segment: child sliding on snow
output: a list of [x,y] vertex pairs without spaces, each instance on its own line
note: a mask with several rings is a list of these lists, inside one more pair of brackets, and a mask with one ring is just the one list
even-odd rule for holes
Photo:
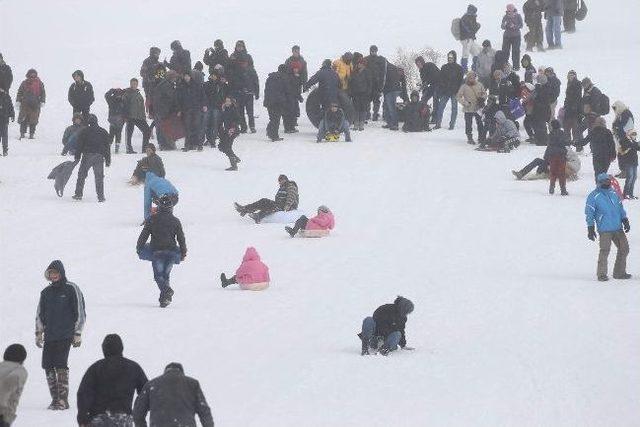
[[294,227],[285,227],[285,229],[292,238],[301,230],[331,230],[335,227],[335,222],[333,214],[326,205],[322,205],[318,208],[316,217],[309,218],[303,215],[295,222]]
[[268,287],[270,279],[268,267],[259,259],[261,258],[254,247],[247,248],[241,264],[234,276],[228,280],[224,272],[220,276],[221,284],[224,289],[229,285],[239,283],[242,290],[262,290]]
[[393,304],[385,304],[376,309],[372,317],[368,317],[363,320],[362,328],[362,332],[358,334],[362,344],[362,355],[367,355],[378,352],[386,357],[392,351],[397,350],[398,345],[405,350],[414,350],[406,345],[405,327],[407,320],[407,315],[413,311],[414,307],[413,303],[408,299],[398,295]]

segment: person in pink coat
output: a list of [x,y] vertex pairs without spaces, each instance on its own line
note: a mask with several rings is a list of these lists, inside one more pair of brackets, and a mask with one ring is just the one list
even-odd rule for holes
[[293,227],[285,227],[285,229],[292,238],[301,230],[331,230],[335,227],[335,222],[333,214],[327,206],[322,205],[318,208],[317,215],[311,218],[310,219],[303,215],[297,220]]
[[231,284],[240,284],[241,289],[252,290],[258,290],[267,288],[270,280],[269,273],[269,268],[262,262],[258,253],[254,247],[248,247],[245,253],[241,264],[237,270],[234,276],[228,280],[224,272],[220,276],[221,284],[224,289]]

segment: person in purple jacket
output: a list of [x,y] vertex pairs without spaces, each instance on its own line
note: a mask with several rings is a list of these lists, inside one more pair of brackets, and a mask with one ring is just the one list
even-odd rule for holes
[[513,4],[507,4],[505,16],[503,17],[501,27],[504,31],[503,38],[502,50],[508,58],[510,50],[512,57],[512,64],[514,71],[518,71],[520,67],[521,30],[523,27],[523,19]]

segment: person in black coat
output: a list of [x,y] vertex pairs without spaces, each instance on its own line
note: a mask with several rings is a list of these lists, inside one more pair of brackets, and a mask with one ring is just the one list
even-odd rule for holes
[[384,103],[383,114],[386,124],[381,127],[391,130],[399,130],[399,125],[397,98],[400,97],[405,103],[409,103],[409,99],[407,91],[406,77],[403,69],[392,64],[388,63],[386,69],[385,82],[383,90],[384,96]]
[[393,304],[385,304],[379,307],[374,311],[373,316],[365,318],[362,325],[362,332],[358,334],[362,345],[362,355],[368,355],[372,352],[378,352],[384,356],[388,355],[391,351],[395,351],[399,346],[404,349],[413,350],[411,347],[407,347],[405,329],[407,317],[414,309],[413,303],[408,299],[398,295]]
[[[169,118],[179,110],[177,94],[177,88],[178,74],[170,70],[162,77],[160,77],[152,92],[151,102],[153,114],[152,116],[156,125]],[[175,150],[175,141],[168,139],[161,130],[161,126],[156,126],[156,131],[158,138],[158,143],[161,150]]]
[[93,88],[90,82],[84,80],[84,73],[80,70],[76,70],[72,75],[74,82],[70,87],[68,93],[68,100],[73,109],[73,113],[82,113],[85,117],[89,114],[91,106],[95,100]]
[[109,334],[103,340],[102,347],[104,358],[91,365],[85,373],[79,386],[77,394],[77,402],[78,408],[77,421],[80,426],[91,425],[126,425],[125,422],[133,423],[132,410],[133,397],[135,392],[140,393],[148,380],[142,368],[135,362],[123,357],[123,342],[118,334]]
[[591,107],[591,112],[592,112],[598,115],[605,115],[609,113],[608,111],[602,111],[600,104],[603,98],[603,94],[593,83],[589,77],[584,77],[581,83],[583,90],[583,112],[584,110],[584,105],[587,104]]
[[124,123],[125,104],[124,103],[124,90],[119,88],[111,88],[104,96],[108,106],[108,115],[109,129],[110,143],[115,142],[115,153],[118,154]]
[[570,34],[575,33],[576,29],[576,15],[580,1],[581,0],[564,0],[564,8],[563,23],[565,32]]
[[593,127],[581,141],[576,143],[576,147],[582,147],[590,143],[594,173],[595,178],[601,173],[607,173],[611,162],[616,159],[616,148],[612,132],[606,126],[606,120],[602,117],[597,117]]
[[222,69],[226,68],[229,60],[229,56],[228,52],[224,47],[223,40],[217,39],[214,43],[214,47],[206,49],[203,60],[204,64],[209,65],[209,74],[212,74],[218,64],[224,68]]
[[551,104],[554,97],[553,88],[549,86],[548,79],[545,75],[541,74],[536,77],[536,85],[532,95],[533,99],[533,109],[532,114],[534,137],[537,145],[545,146],[548,142],[548,137],[547,124],[551,119]]
[[230,55],[228,71],[226,70],[229,81],[231,94],[236,101],[242,120],[240,124],[240,133],[246,133],[248,128],[251,133],[255,133],[254,100],[258,100],[260,96],[259,81],[254,65],[253,58],[247,51],[245,41],[239,40],[236,43],[234,52]]
[[410,96],[410,101],[404,108],[404,122],[402,128],[403,132],[417,132],[430,131],[429,124],[429,120],[431,112],[430,108],[425,100],[420,100],[419,94],[417,91],[413,91]]
[[439,101],[435,128],[440,130],[443,117],[444,110],[448,102],[451,101],[451,115],[449,129],[453,131],[457,118],[458,102],[456,97],[458,91],[464,80],[463,68],[457,62],[457,53],[453,50],[448,53],[447,58],[448,62],[441,67],[437,89],[439,96]]
[[[186,258],[187,252],[186,241],[180,220],[173,215],[174,198],[167,194],[157,200],[158,212],[145,220],[144,227],[139,236],[136,247],[139,255],[146,251],[148,256],[144,259],[150,258],[152,265],[155,280],[160,291],[159,302],[161,307],[166,307],[171,303],[174,292],[170,285],[170,274],[173,266]],[[151,236],[150,245],[145,244]]]
[[524,37],[526,44],[526,50],[530,52],[535,46],[539,52],[544,52],[545,50],[543,46],[544,33],[542,23],[542,19],[544,7],[544,0],[526,0],[522,7],[524,15],[524,20],[530,30]]
[[313,85],[318,84],[321,102],[324,110],[328,109],[331,104],[338,102],[339,78],[336,72],[332,68],[332,63],[330,59],[325,59],[319,71],[317,72],[304,84],[303,89],[305,92]]
[[531,56],[528,54],[523,55],[520,63],[525,72],[524,82],[533,84],[534,77],[537,73],[536,69],[532,62]]
[[82,158],[79,168],[75,193],[72,198],[75,200],[81,200],[83,196],[83,190],[85,182],[89,169],[93,169],[95,181],[97,197],[99,202],[105,202],[104,191],[104,166],[109,167],[111,163],[110,142],[110,137],[108,132],[98,125],[97,117],[93,114],[89,114],[87,121],[87,126],[78,134],[77,146],[75,154],[75,160],[78,161]]
[[8,92],[12,84],[13,80],[13,75],[11,67],[5,62],[2,54],[0,52],[0,88],[6,92]]
[[204,124],[206,141],[211,147],[215,147],[215,143],[218,133],[220,122],[221,111],[224,100],[228,93],[228,84],[224,75],[223,66],[217,65],[203,86],[204,95],[207,107],[207,111]]
[[192,78],[190,73],[186,73],[183,77],[183,81],[177,86],[177,97],[179,109],[178,116],[182,116],[185,127],[185,145],[182,151],[187,151],[195,149],[202,151],[202,141],[200,137],[203,113],[207,113],[207,105],[203,89],[203,85],[196,80]]
[[364,60],[358,61],[356,66],[350,77],[349,90],[354,106],[356,113],[355,123],[353,125],[353,130],[364,131],[364,124],[367,118],[367,114],[369,110],[369,105],[371,101],[371,95],[373,92],[373,85],[374,83],[372,74]]
[[218,131],[220,142],[218,149],[227,156],[230,162],[230,167],[225,170],[230,171],[236,171],[238,163],[242,160],[233,152],[233,143],[240,133],[240,127],[243,120],[240,110],[235,101],[232,97],[227,96],[222,107],[220,119],[220,127]]
[[426,62],[422,56],[418,56],[415,61],[415,63],[419,70],[421,83],[420,82],[422,93],[421,101],[426,103],[433,97],[433,106],[432,111],[438,111],[438,95],[436,90],[439,79],[440,70],[434,62]]
[[45,279],[51,283],[41,291],[36,317],[36,347],[43,348],[42,367],[45,371],[52,401],[48,409],[55,410],[69,409],[68,398],[68,381],[69,377],[68,358],[70,347],[79,347],[82,342],[81,338],[86,318],[84,297],[78,286],[67,279],[63,263],[59,260],[54,260],[45,271]]
[[572,70],[568,72],[567,79],[567,84],[563,108],[564,108],[563,127],[567,138],[573,143],[581,139],[581,135],[579,129],[580,116],[582,115],[582,87],[575,71]]
[[281,64],[276,72],[270,73],[265,83],[263,106],[267,109],[269,116],[269,122],[267,126],[267,137],[273,142],[283,140],[279,135],[280,120],[282,116],[287,113],[292,96],[289,83],[287,79],[287,65]]
[[552,91],[551,106],[551,119],[555,119],[556,113],[557,102],[561,91],[561,81],[557,77],[553,68],[551,67],[547,67],[544,73],[547,77],[549,85]]
[[180,41],[175,40],[171,43],[170,47],[173,53],[168,64],[165,60],[165,66],[171,70],[175,71],[177,73],[181,76],[191,72],[192,66],[190,52],[182,47]]
[[296,45],[292,47],[292,54],[285,62],[290,79],[294,97],[290,102],[292,107],[290,116],[292,120],[285,120],[285,133],[293,133],[298,132],[296,126],[298,125],[297,120],[300,116],[300,108],[299,104],[303,102],[302,93],[302,89],[304,85],[308,80],[308,71],[307,64],[304,58],[300,53],[300,47]]
[[151,47],[149,52],[149,56],[144,60],[141,66],[140,73],[141,78],[142,76],[142,86],[145,93],[145,97],[148,98],[150,97],[150,91],[152,90],[153,82],[155,78],[155,73],[157,69],[161,64],[159,60],[160,55],[161,51],[158,47]]
[[0,88],[0,141],[2,145],[2,150],[3,156],[8,156],[8,126],[10,119],[13,123],[15,120],[15,112],[12,100],[10,96],[6,90]]
[[338,134],[345,133],[345,142],[352,142],[350,134],[349,125],[344,112],[337,103],[333,103],[324,113],[323,119],[320,122],[317,135],[316,142],[319,143],[329,134],[340,135]]
[[373,44],[370,48],[370,54],[363,59],[367,62],[367,66],[371,71],[373,79],[373,86],[371,95],[373,107],[373,114],[371,117],[373,121],[379,120],[379,111],[381,103],[381,97],[384,86],[384,78],[386,71],[387,62],[386,58],[378,54],[378,47]]

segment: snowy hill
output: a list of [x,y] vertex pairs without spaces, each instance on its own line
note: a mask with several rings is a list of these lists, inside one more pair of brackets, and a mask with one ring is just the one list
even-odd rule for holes
[[[262,81],[288,56],[291,45],[299,43],[313,73],[324,58],[336,58],[346,50],[366,51],[373,42],[391,59],[397,47],[416,49],[428,45],[444,52],[461,46],[450,37],[450,19],[463,13],[467,2],[414,1],[397,6],[387,2],[327,0],[321,4],[282,1],[213,3],[200,0],[178,5],[164,1],[56,2],[0,1],[0,50],[16,74],[12,97],[27,68],[37,68],[49,94],[35,141],[10,141],[10,157],[0,158],[0,270],[3,280],[0,302],[0,346],[21,341],[29,351],[26,366],[30,372],[15,427],[75,425],[75,391],[86,368],[101,356],[100,343],[107,332],[123,336],[126,356],[139,362],[150,378],[159,375],[167,362],[178,361],[200,382],[219,426],[634,426],[640,417],[640,329],[640,270],[635,257],[640,226],[638,201],[625,203],[631,223],[629,271],[637,276],[627,283],[594,281],[597,245],[587,240],[583,215],[584,199],[593,186],[591,157],[583,157],[581,180],[567,185],[570,197],[548,196],[546,181],[515,182],[510,172],[542,154],[542,148],[525,145],[510,154],[477,153],[465,143],[462,113],[455,131],[442,130],[416,135],[388,132],[373,123],[350,144],[313,144],[315,128],[303,117],[300,132],[281,143],[265,143],[266,111],[258,107],[258,134],[240,136],[235,145],[242,160],[239,173],[224,172],[227,161],[218,151],[162,154],[169,176],[181,193],[175,213],[182,220],[190,253],[185,262],[173,269],[174,304],[163,310],[157,307],[157,292],[149,263],[139,261],[134,251],[142,213],[142,190],[125,184],[139,156],[117,154],[106,174],[106,203],[97,205],[90,176],[82,203],[70,200],[73,177],[64,198],[58,200],[46,175],[60,160],[60,136],[72,113],[65,97],[74,69],[82,69],[96,91],[95,113],[106,124],[105,91],[136,76],[149,47],[157,44],[167,56],[172,39],[180,39],[195,60],[219,37],[227,47],[244,38]],[[639,106],[634,55],[640,46],[636,22],[626,0],[591,1],[588,19],[563,40],[565,50],[533,55],[534,65],[553,66],[563,82],[569,68],[588,76],[614,100],[623,99],[633,111]],[[81,287],[88,304],[83,346],[70,352],[72,411],[47,412],[48,390],[33,337],[34,316],[45,268],[53,258],[64,260],[69,278]],[[300,186],[301,208],[310,213],[323,203],[335,211],[337,226],[330,239],[290,239],[280,225],[257,225],[237,215],[231,204],[274,195],[279,173],[285,173]],[[364,317],[399,294],[412,298],[416,306],[408,321],[407,340],[417,351],[395,353],[388,357],[360,357],[357,333]],[[220,288],[217,275],[234,271],[248,245],[255,246],[271,269],[272,287],[266,292],[252,293]],[[480,38],[499,44],[504,1],[479,1]],[[11,137],[17,137],[17,125],[10,126]]]

